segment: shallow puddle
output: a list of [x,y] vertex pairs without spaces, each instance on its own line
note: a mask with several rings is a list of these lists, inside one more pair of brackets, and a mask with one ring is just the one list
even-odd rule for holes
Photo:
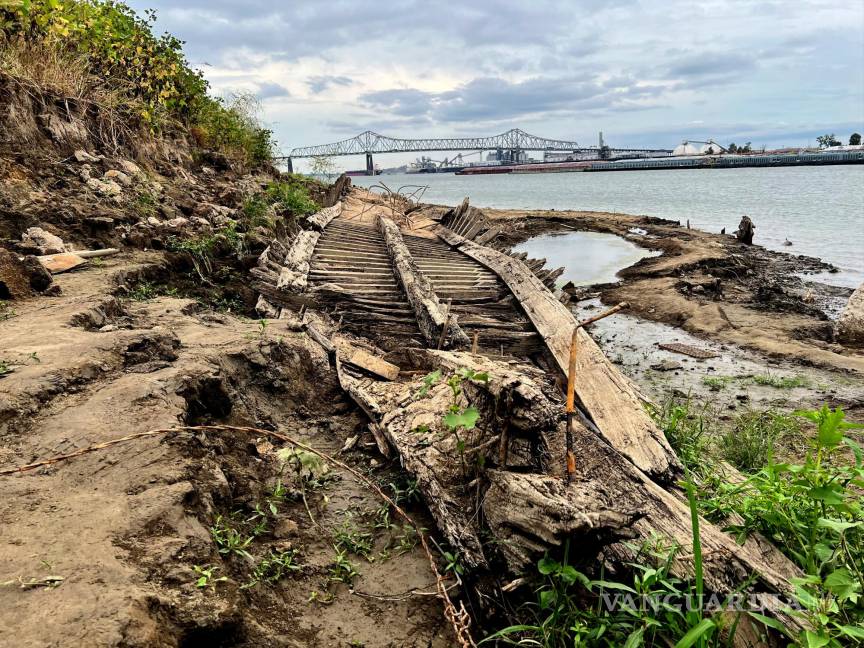
[[558,281],[563,284],[571,280],[576,286],[617,281],[616,273],[643,258],[660,254],[639,247],[627,240],[614,235],[590,232],[566,232],[540,235],[527,240],[513,247],[514,252],[525,252],[532,258],[547,258],[547,268],[565,267],[565,272]]

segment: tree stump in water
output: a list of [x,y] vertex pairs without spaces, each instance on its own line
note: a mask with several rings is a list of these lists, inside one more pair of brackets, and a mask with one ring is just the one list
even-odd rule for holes
[[755,232],[755,226],[749,216],[744,215],[739,223],[738,230],[736,230],[735,235],[738,241],[748,245],[752,245]]

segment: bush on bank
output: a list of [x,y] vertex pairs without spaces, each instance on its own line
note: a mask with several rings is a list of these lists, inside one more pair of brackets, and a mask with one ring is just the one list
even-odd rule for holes
[[[268,161],[273,153],[272,133],[258,124],[254,116],[254,103],[247,98],[226,102],[208,95],[208,84],[200,71],[191,68],[183,53],[181,41],[170,34],[154,35],[155,12],[148,10],[142,18],[125,4],[111,0],[8,0],[0,4],[0,61],[6,73],[16,73],[31,82],[49,79],[68,88],[81,90],[81,83],[69,83],[82,74],[90,75],[87,95],[79,97],[91,101],[112,98],[110,109],[123,111],[128,120],[136,122],[155,134],[179,128],[190,131],[200,145],[217,149],[238,160],[253,165]],[[39,51],[38,62],[28,61],[34,51]],[[45,67],[53,65],[56,69],[46,72]],[[93,92],[93,84],[102,92]]]

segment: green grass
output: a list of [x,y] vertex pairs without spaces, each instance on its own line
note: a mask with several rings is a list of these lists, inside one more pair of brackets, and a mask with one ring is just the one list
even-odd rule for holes
[[779,389],[790,389],[809,386],[810,382],[806,377],[800,376],[781,376],[770,374],[754,375],[751,379],[756,385],[767,386]]
[[745,472],[755,472],[767,464],[773,455],[777,443],[780,439],[800,436],[801,429],[800,420],[790,415],[770,410],[759,411],[753,410],[741,414],[736,417],[731,427],[724,429],[716,439],[717,446],[722,457],[737,468]]
[[725,389],[735,378],[731,376],[705,376],[702,381],[705,386],[709,387],[713,391],[719,391]]

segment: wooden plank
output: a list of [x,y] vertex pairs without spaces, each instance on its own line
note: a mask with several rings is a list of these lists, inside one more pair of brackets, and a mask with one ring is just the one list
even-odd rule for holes
[[37,257],[40,263],[52,274],[59,274],[73,269],[87,263],[86,259],[74,253],[58,253],[58,254],[42,256]]
[[[577,335],[579,351],[576,361],[576,394],[606,440],[637,467],[652,477],[664,482],[672,481],[680,472],[681,466],[668,442],[643,407],[632,385],[605,356],[587,332],[580,329]],[[567,374],[570,339],[577,322],[573,315],[521,261],[496,250],[473,243],[439,225],[435,230],[444,240],[487,267],[498,275],[510,289],[541,336],[563,374]]]
[[398,226],[390,219],[380,216],[378,220],[379,227],[399,281],[415,314],[418,326],[426,341],[431,346],[437,346],[442,338],[447,348],[470,345],[470,339],[459,326],[455,316],[448,316],[444,311],[432,284],[415,262],[402,237]]
[[399,367],[373,355],[362,349],[352,345],[343,339],[337,338],[336,344],[340,358],[343,362],[353,365],[382,378],[390,381],[395,380],[398,376],[400,371]]

